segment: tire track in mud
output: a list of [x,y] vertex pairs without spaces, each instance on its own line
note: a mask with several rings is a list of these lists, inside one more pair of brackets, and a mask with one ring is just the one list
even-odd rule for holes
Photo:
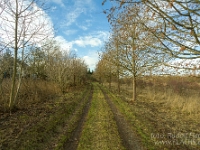
[[90,93],[90,97],[89,95],[88,101],[85,106],[84,106],[82,115],[81,115],[80,119],[77,123],[77,126],[73,132],[72,130],[72,134],[70,138],[65,142],[64,147],[65,150],[76,150],[80,139],[83,128],[84,123],[86,119],[87,114],[88,114],[92,99],[93,93],[93,84],[91,87]]
[[123,146],[128,150],[144,150],[144,149],[141,144],[141,142],[131,128],[131,127],[125,118],[119,111],[110,99],[105,91],[105,89],[104,91],[100,85],[99,87],[103,93],[106,101],[111,109],[113,114],[114,114],[114,118],[116,122],[118,129],[119,134],[121,138]]

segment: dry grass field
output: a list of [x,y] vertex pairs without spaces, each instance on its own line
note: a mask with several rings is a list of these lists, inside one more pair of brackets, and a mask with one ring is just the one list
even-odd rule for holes
[[[112,83],[112,87],[111,91],[116,93],[122,101],[117,103],[126,102],[127,104],[124,113],[128,112],[128,108],[134,113],[131,115],[127,115],[130,121],[136,120],[130,116],[136,116],[136,119],[138,122],[133,123],[133,126],[139,126],[137,131],[141,136],[144,135],[144,143],[148,143],[146,146],[150,149],[197,149],[200,145],[200,126],[199,122],[200,116],[200,98],[200,79],[192,77],[149,77],[147,78],[142,78],[138,79],[137,84],[137,100],[133,104],[131,101],[132,92],[132,88],[130,84],[128,85],[121,82],[121,93],[117,94],[117,87],[116,83]],[[149,148],[152,146],[154,148]]]
[[125,82],[121,79],[121,94],[117,93],[117,84],[113,82],[110,92],[107,88],[108,84],[104,82],[103,86],[97,83],[89,83],[83,86],[79,86],[68,88],[64,94],[56,84],[45,81],[31,81],[27,80],[23,82],[21,88],[15,111],[11,113],[6,109],[8,104],[9,90],[9,81],[5,80],[3,85],[0,102],[0,149],[33,149],[102,149],[126,149],[130,150],[134,147],[139,150],[158,150],[162,149],[167,150],[195,150],[199,149],[200,143],[200,126],[199,121],[200,117],[200,113],[199,109],[200,105],[199,79],[190,77],[150,77],[146,78],[139,78],[137,81],[137,98],[135,102],[131,102],[132,92],[132,85],[124,83],[131,83],[131,79]]

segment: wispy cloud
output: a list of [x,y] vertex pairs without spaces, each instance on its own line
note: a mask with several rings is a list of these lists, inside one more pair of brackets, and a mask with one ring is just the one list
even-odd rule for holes
[[80,15],[80,14],[84,12],[85,11],[81,8],[76,8],[76,9],[68,13],[66,17],[66,26],[69,26],[73,24]]
[[83,25],[79,25],[78,27],[85,31],[88,30],[88,27]]
[[107,41],[109,39],[110,33],[107,31],[96,31],[98,32],[93,32],[92,34],[97,36],[95,37],[102,39],[103,41]]
[[[70,42],[65,39],[61,36],[57,36],[56,38],[55,36],[55,39],[59,44],[61,48],[62,51],[65,52],[67,51],[68,52],[72,50],[76,51],[75,52],[79,51],[75,48],[72,47],[75,45],[77,45],[82,47],[82,46],[84,47],[88,45],[93,46],[97,46],[102,43],[101,42],[100,39],[94,38],[88,37],[90,36],[83,37],[79,39],[74,41],[70,41]],[[86,55],[82,57],[82,58],[91,70],[94,70],[96,65],[98,61],[98,53],[95,51],[89,51]]]
[[92,20],[90,19],[85,20],[83,23],[76,23],[76,27],[77,26],[81,29],[85,31],[89,29],[92,25]]
[[82,9],[90,8],[90,10],[93,10],[94,8],[94,4],[92,0],[76,0],[74,4],[75,7],[78,8],[84,8]]
[[65,7],[64,2],[63,4],[62,0],[50,0],[50,2],[53,2],[61,6],[61,7]]
[[72,35],[78,32],[77,31],[77,30],[71,29],[72,30],[68,30],[64,31],[65,35],[70,36],[68,35]]
[[87,14],[87,13],[92,11],[95,8],[92,1],[90,0],[76,0],[73,7],[69,8],[69,11],[66,16],[66,26],[69,26],[76,22],[76,21],[78,18],[82,13]]
[[73,45],[73,43],[72,42],[68,42],[65,38],[64,40],[64,37],[60,36],[56,36],[58,37],[55,37],[55,39],[58,43],[60,46],[63,52],[64,51],[70,51],[72,49]]
[[56,12],[54,11],[58,8],[55,6],[54,6],[52,7],[51,8],[51,12]]

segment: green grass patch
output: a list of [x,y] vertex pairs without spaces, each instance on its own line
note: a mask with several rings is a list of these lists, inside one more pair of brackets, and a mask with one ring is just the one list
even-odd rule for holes
[[[80,117],[85,103],[89,96],[90,87],[85,87],[83,91],[79,91],[78,95],[75,90],[72,98],[70,95],[69,97],[70,93],[65,96],[56,100],[55,99],[55,103],[45,104],[48,106],[42,106],[43,110],[38,110],[41,111],[41,116],[40,114],[34,118],[29,117],[25,114],[19,116],[19,122],[23,122],[27,124],[29,124],[26,129],[22,130],[21,135],[20,133],[17,140],[13,139],[9,144],[6,144],[7,149],[29,150],[36,149],[49,149],[49,145],[51,145],[50,147],[54,149],[55,149],[55,145],[61,149],[60,147],[62,147],[63,143],[69,138],[72,130],[76,127],[76,123],[77,121]],[[69,124],[68,128],[64,129],[66,124]],[[45,111],[49,111],[46,114]],[[33,125],[30,123],[32,121]]]
[[155,148],[155,146],[151,139],[151,133],[146,127],[146,122],[142,122],[138,117],[136,111],[135,111],[136,109],[134,105],[132,105],[130,106],[129,104],[118,97],[113,93],[109,91],[106,87],[102,87],[106,92],[107,90],[108,95],[119,111],[123,114],[126,119],[132,126],[133,131],[135,131],[141,139],[144,146],[149,150],[154,150]]
[[123,150],[126,149],[122,146],[120,138],[118,132],[116,122],[114,121],[114,117],[105,99],[103,94],[95,82],[94,84],[94,92],[90,110],[89,111],[82,133],[82,135],[78,146],[78,150],[106,150],[110,149],[115,150]]
[[55,148],[55,150],[62,150],[62,149],[64,150],[64,145],[67,140],[69,140],[69,138],[70,138],[73,131],[74,130],[75,130],[78,124],[77,123],[79,120],[82,114],[83,110],[85,106],[88,101],[90,93],[88,92],[86,96],[85,96],[83,100],[85,102],[81,104],[80,103],[80,108],[73,112],[76,115],[74,115],[70,118],[69,122],[62,131],[62,133],[58,138],[58,142]]

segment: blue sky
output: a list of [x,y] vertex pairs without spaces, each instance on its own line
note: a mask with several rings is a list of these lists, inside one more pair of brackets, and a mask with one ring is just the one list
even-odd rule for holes
[[109,3],[102,7],[102,0],[48,0],[47,4],[51,9],[47,11],[47,13],[51,19],[54,26],[55,32],[55,38],[61,45],[64,50],[76,51],[77,56],[84,59],[89,68],[93,70],[98,59],[98,55],[97,51],[99,51],[109,36],[110,26],[107,20],[106,16],[103,12],[103,10],[109,7]]

